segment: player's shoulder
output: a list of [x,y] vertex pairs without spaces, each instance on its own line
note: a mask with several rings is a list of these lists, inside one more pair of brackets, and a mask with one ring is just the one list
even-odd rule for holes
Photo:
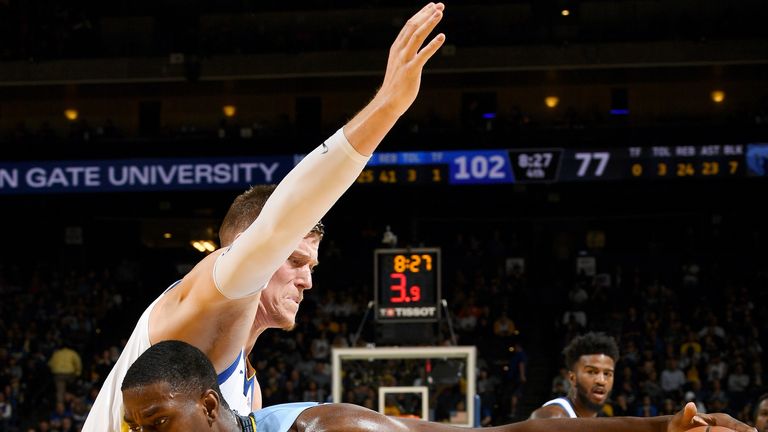
[[193,267],[189,271],[179,282],[175,287],[166,294],[171,298],[177,297],[177,301],[185,300],[200,303],[203,305],[210,305],[210,302],[216,298],[218,293],[214,279],[214,270],[218,257],[225,251],[221,250],[217,250],[203,258]]
[[555,418],[566,418],[570,416],[563,407],[558,404],[552,404],[543,406],[533,411],[530,417],[532,419]]

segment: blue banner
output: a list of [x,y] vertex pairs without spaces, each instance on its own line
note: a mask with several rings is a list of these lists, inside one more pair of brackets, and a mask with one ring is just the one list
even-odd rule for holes
[[294,159],[290,155],[281,157],[233,158],[165,159],[108,160],[86,161],[56,161],[9,163],[0,163],[0,194],[58,193],[67,192],[88,192],[221,189],[245,188],[251,185],[277,183],[294,167]]
[[[603,149],[572,149],[550,148],[527,149],[389,152],[375,153],[357,183],[406,184],[410,183],[455,184],[499,184],[544,182],[614,180],[637,178],[732,177],[768,176],[768,143],[754,143],[746,145],[662,146]],[[305,155],[296,154],[270,157],[249,157],[72,161],[9,162],[0,163],[0,194],[177,190],[244,189],[251,185],[278,183]]]
[[459,184],[514,183],[514,177],[507,150],[460,150],[458,151],[404,152],[385,152],[373,154],[367,166],[408,166],[431,165],[445,165],[450,167],[450,184]]

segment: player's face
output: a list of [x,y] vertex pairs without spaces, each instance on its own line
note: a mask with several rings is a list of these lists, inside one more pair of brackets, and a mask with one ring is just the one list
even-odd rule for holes
[[199,431],[209,430],[209,414],[201,399],[192,397],[186,394],[172,392],[167,383],[157,383],[146,386],[138,387],[123,391],[124,419],[130,431],[142,432],[159,431],[166,432]]
[[312,288],[312,270],[318,263],[318,251],[320,240],[319,236],[312,234],[303,239],[291,255],[280,267],[272,277],[261,295],[259,313],[268,320],[267,326],[288,329],[295,325],[295,320],[299,305],[303,298],[303,292]]
[[755,426],[759,432],[768,432],[768,399],[761,402],[757,410],[757,414],[755,420]]
[[576,392],[577,401],[587,408],[596,411],[600,411],[606,402],[613,387],[615,363],[613,359],[603,354],[594,354],[592,355],[584,355],[580,357],[569,377],[572,385]]

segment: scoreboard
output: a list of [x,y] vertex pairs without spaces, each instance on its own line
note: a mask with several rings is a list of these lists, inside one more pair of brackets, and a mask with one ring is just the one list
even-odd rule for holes
[[403,152],[375,153],[357,180],[359,184],[480,184],[533,183],[635,179],[704,178],[732,178],[765,176],[768,169],[768,144],[734,144],[730,145],[688,145],[579,149],[549,148],[461,151]]
[[[710,178],[764,178],[768,172],[768,143],[716,145],[669,145],[592,148],[570,148],[548,147],[482,150],[422,151],[374,153],[356,180],[358,184],[377,185],[467,185],[636,180]],[[66,161],[54,160],[0,162],[0,195],[134,191],[243,189],[257,184],[277,184],[305,155],[295,154],[276,156],[181,158],[162,158]]]

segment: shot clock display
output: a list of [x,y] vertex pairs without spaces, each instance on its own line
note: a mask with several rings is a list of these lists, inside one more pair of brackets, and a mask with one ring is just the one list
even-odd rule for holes
[[440,248],[416,248],[414,249],[375,249],[374,254],[374,275],[375,317],[378,322],[433,322],[440,319]]

